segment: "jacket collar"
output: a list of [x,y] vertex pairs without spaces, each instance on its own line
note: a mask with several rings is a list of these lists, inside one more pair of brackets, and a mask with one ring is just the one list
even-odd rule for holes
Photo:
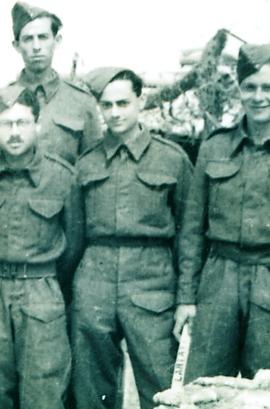
[[[238,126],[236,129],[237,133],[237,137],[235,137],[232,143],[232,147],[231,154],[232,156],[238,152],[242,148],[243,144],[250,142],[254,145],[254,143],[248,134],[247,127],[247,119],[244,115]],[[265,147],[269,148],[270,146],[270,135],[267,135],[262,141],[260,145],[261,147]]]
[[22,70],[18,80],[20,84],[29,89],[33,92],[35,92],[38,90],[42,90],[44,93],[45,98],[47,103],[48,103],[55,94],[59,88],[60,78],[56,71],[52,69],[48,78],[40,83],[33,82],[35,80],[28,75],[25,70]]
[[[42,157],[41,153],[39,149],[37,149],[34,153],[33,157],[29,164],[22,169],[21,170],[26,172],[34,186],[36,187],[39,185],[41,178],[41,165]],[[2,151],[0,151],[0,175],[4,173],[5,172],[15,172],[18,170],[17,169],[10,167],[10,166],[6,161],[4,155]]]
[[140,129],[135,137],[127,141],[123,142],[119,136],[112,134],[109,130],[105,132],[104,142],[104,146],[106,157],[109,160],[115,155],[121,146],[125,146],[136,161],[139,161],[143,153],[149,145],[151,141],[151,136],[148,130],[144,126],[140,125]]

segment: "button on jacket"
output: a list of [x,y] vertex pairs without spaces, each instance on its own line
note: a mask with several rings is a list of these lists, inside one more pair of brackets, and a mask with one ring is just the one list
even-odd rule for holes
[[63,262],[66,266],[74,263],[81,243],[81,215],[79,197],[79,190],[75,180],[75,175],[71,166],[60,158],[50,155],[42,156],[38,150],[33,160],[26,169],[18,171],[8,168],[1,153],[0,165],[0,260],[8,262],[31,263],[45,263],[55,261],[63,254]]
[[240,253],[245,252],[247,258],[255,254],[257,263],[270,265],[270,214],[269,210],[270,188],[269,180],[270,170],[270,137],[263,141],[262,146],[255,145],[245,132],[245,118],[236,128],[218,131],[202,144],[195,170],[193,184],[190,191],[182,238],[181,257],[180,295],[181,303],[194,303],[196,294],[199,275],[205,259],[204,257],[207,239],[218,244],[225,243],[239,249]]
[[40,146],[53,153],[57,153],[71,163],[74,164],[77,157],[81,153],[92,144],[93,140],[98,139],[101,135],[101,129],[97,113],[96,104],[94,98],[89,93],[72,83],[61,79],[55,71],[51,70],[51,75],[45,83],[33,85],[31,80],[23,70],[16,82],[10,85],[12,87],[21,86],[29,89],[37,94],[41,107],[41,113],[39,121],[41,125]]

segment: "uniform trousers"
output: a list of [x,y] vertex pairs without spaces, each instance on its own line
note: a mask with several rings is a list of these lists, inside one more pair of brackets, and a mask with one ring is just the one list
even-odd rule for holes
[[265,265],[235,261],[211,253],[202,272],[197,299],[197,314],[193,323],[191,348],[189,356],[185,378],[185,384],[201,376],[215,376],[219,375],[230,376],[237,376],[240,372],[243,377],[252,378],[260,368],[270,368],[270,269]]
[[65,308],[63,298],[57,281],[54,277],[34,278],[0,278],[0,408],[11,409],[17,408],[24,409],[64,409],[63,399],[70,375],[71,359],[70,349],[66,331]]
[[170,248],[162,246],[107,246],[98,245],[88,247],[74,278],[74,285],[72,323],[74,362],[74,371],[73,382],[77,409],[95,409],[114,408],[117,389],[117,377],[122,358],[120,342],[125,337],[134,372],[135,379],[139,394],[141,409],[149,409],[153,407],[152,397],[156,392],[169,387],[173,371],[177,345],[172,335],[176,277],[173,268]]

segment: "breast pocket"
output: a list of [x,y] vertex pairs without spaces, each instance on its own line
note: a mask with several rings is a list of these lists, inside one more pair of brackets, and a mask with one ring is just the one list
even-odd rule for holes
[[108,172],[104,170],[100,170],[99,172],[82,175],[80,175],[79,179],[79,183],[83,189],[85,202],[87,223],[88,227],[95,225],[95,221],[106,217],[111,202],[113,198],[113,191],[114,187],[109,183],[105,183],[109,178],[110,176]]
[[[84,121],[81,119],[70,117],[66,117],[54,115],[53,119],[53,123],[54,127],[52,135],[53,139],[49,139],[49,144],[52,151],[56,152],[65,158],[73,164],[77,156],[80,151],[81,139],[83,134],[84,126]],[[57,149],[54,148],[57,147]]]
[[54,243],[59,236],[60,231],[59,218],[60,213],[63,208],[64,204],[62,200],[50,199],[51,200],[39,199],[30,199],[28,202],[31,218],[31,225],[30,223],[31,232],[41,249],[45,250],[49,249]]
[[143,222],[148,222],[148,224],[152,224],[160,227],[164,222],[168,222],[169,211],[168,202],[169,193],[173,189],[177,182],[175,177],[168,175],[143,171],[138,171],[136,175],[137,177],[136,190],[137,206],[138,212],[141,208]]
[[231,161],[210,161],[207,166],[205,171],[209,178],[209,212],[210,216],[214,214],[216,215],[223,206],[229,207],[235,205],[236,199],[236,195],[238,195],[239,189],[241,185],[241,181],[238,175],[241,165],[241,163]]

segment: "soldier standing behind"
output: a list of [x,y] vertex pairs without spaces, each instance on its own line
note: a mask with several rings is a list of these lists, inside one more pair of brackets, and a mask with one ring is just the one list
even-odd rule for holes
[[11,87],[21,86],[29,89],[37,95],[41,106],[41,113],[39,121],[41,125],[40,144],[47,150],[60,155],[73,164],[79,153],[83,152],[91,143],[93,139],[97,139],[101,134],[101,130],[96,109],[95,101],[92,95],[74,84],[60,78],[57,72],[52,69],[52,62],[55,50],[61,40],[59,30],[63,24],[57,16],[45,10],[17,1],[12,10],[14,39],[13,46],[21,54],[25,66],[18,79]]
[[80,256],[82,232],[82,214],[80,203],[79,191],[72,166],[58,156],[47,154],[43,155],[37,145],[37,122],[39,111],[38,99],[27,89],[20,94],[15,94],[13,89],[2,90],[0,98],[0,281],[0,407],[4,409],[12,409],[16,407],[32,409],[64,409],[63,399],[69,379],[70,367],[70,349],[66,329],[65,306],[56,276],[56,263],[61,259],[62,272],[76,264]]
[[177,346],[172,333],[174,322],[173,316],[176,298],[177,271],[173,268],[172,247],[177,248],[191,175],[192,167],[184,151],[178,146],[159,137],[154,136],[138,122],[139,113],[143,106],[142,91],[142,80],[132,71],[121,68],[102,68],[90,73],[87,80],[98,99],[101,110],[108,128],[103,139],[82,155],[78,163],[79,180],[84,192],[86,212],[86,235],[88,242],[83,258],[74,278],[73,341],[74,355],[74,390],[78,409],[95,409],[114,408],[118,371],[121,361],[120,341],[125,337],[133,367],[142,409],[152,409],[152,395],[162,387],[167,388],[171,381]]

